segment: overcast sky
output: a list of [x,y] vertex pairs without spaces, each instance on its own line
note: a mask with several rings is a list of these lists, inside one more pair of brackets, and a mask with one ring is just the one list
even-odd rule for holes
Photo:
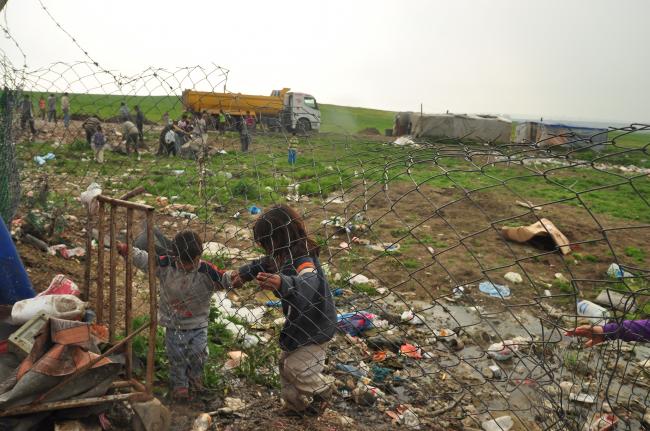
[[[594,120],[650,122],[650,24],[650,1],[646,0],[497,0],[399,1],[369,0],[285,1],[281,0],[213,1],[116,0],[110,1],[66,0],[42,0],[52,14],[100,64],[127,74],[136,73],[150,66],[169,67],[216,63],[229,69],[228,90],[264,94],[283,86],[313,94],[320,102],[398,110],[418,110],[421,102],[426,112],[494,113]],[[9,0],[5,10],[9,30],[27,55],[27,64],[32,69],[57,61],[84,60],[84,54],[55,25],[35,0]],[[14,59],[20,58],[5,37],[0,46]]]

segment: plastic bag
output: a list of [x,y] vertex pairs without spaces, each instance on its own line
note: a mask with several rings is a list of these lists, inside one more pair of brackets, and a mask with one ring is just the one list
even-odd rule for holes
[[86,206],[92,215],[96,214],[99,206],[95,198],[102,193],[102,189],[98,184],[93,182],[88,186],[87,190],[81,193],[80,198],[81,202]]
[[50,316],[68,320],[79,320],[85,312],[86,304],[74,295],[45,295],[23,300],[15,303],[11,313],[13,324],[22,324],[28,321],[35,316],[41,313],[44,313]]

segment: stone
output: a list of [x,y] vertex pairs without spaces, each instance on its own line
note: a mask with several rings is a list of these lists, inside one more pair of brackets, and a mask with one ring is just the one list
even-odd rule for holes
[[481,426],[484,431],[508,431],[514,426],[514,422],[510,416],[501,416],[500,418],[492,419],[482,422]]
[[156,398],[150,400],[145,402],[135,402],[131,404],[135,414],[133,421],[133,429],[136,431],[164,431],[169,430],[171,423],[171,418],[169,410]]
[[523,279],[521,275],[515,272],[509,272],[505,274],[504,279],[512,283],[518,284],[523,282]]

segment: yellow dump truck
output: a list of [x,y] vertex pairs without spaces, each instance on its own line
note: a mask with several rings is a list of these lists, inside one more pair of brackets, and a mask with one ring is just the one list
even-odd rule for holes
[[320,130],[321,117],[318,104],[313,96],[304,93],[290,92],[288,87],[281,90],[274,90],[270,96],[251,95],[227,92],[222,93],[185,90],[182,95],[182,101],[185,109],[191,112],[207,112],[211,114],[220,114],[228,116],[236,121],[249,114],[255,116],[259,122],[271,129],[277,129],[284,128],[288,130],[306,131],[316,131]]

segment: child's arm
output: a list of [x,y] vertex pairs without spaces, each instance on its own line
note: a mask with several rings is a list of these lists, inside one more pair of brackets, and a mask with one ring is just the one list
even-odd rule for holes
[[[136,267],[146,273],[148,269],[148,252],[137,248],[132,246],[132,262]],[[118,241],[117,246],[118,253],[126,259],[128,251],[126,244]],[[156,260],[156,266],[159,266],[158,258]]]
[[256,279],[261,289],[266,290],[271,290],[278,298],[290,301],[292,306],[300,310],[305,310],[314,306],[314,301],[320,299],[327,299],[321,298],[320,288],[323,281],[315,266],[311,261],[307,261],[297,267],[298,275],[272,274],[261,272],[257,274]]
[[241,281],[242,284],[250,281],[254,280],[259,273],[273,273],[277,272],[277,268],[272,258],[268,256],[263,257],[255,260],[239,268],[238,273],[238,277]]

